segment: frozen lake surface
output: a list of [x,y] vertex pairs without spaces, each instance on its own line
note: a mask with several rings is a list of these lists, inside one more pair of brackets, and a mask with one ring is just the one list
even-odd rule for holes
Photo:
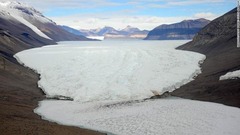
[[205,59],[205,56],[200,54],[191,52],[177,50],[173,49],[187,41],[165,41],[117,40],[107,40],[100,42],[62,42],[56,46],[48,46],[24,51],[17,54],[15,56],[19,62],[33,69],[40,74],[40,80],[38,84],[49,97],[63,96],[72,98],[75,101],[49,100],[40,101],[39,107],[35,109],[35,113],[39,114],[45,119],[68,125],[72,125],[82,127],[108,132],[115,134],[130,135],[216,135],[238,135],[240,132],[240,109],[219,104],[204,102],[175,98],[152,100],[142,100],[157,94],[161,94],[167,91],[172,91],[184,84],[192,80],[194,76],[201,72],[199,63]]
[[101,131],[105,131],[120,135],[239,135],[240,131],[240,109],[238,108],[230,107],[219,104],[213,103],[173,98],[165,99],[150,100],[142,102],[118,103],[108,103],[100,102],[96,103],[92,102],[87,103],[83,103],[67,101],[55,101],[47,100],[40,102],[40,107],[34,111],[45,119],[57,122],[62,124],[78,126]]

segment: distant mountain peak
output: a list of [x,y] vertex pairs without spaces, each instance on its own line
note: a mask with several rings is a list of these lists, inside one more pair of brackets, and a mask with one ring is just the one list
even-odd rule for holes
[[154,29],[158,29],[165,28],[163,29],[174,28],[190,28],[188,27],[195,28],[201,28],[209,23],[210,23],[210,21],[206,19],[202,18],[198,19],[194,19],[184,20],[180,22],[171,24],[164,24],[157,27]]
[[130,26],[129,24],[127,27],[121,30],[122,31],[131,33],[140,31],[138,28]]
[[101,29],[115,29],[113,27],[109,26],[105,26]]
[[[145,38],[149,31],[145,30],[142,31],[135,27],[129,25],[122,29],[116,30],[116,29],[110,26],[104,26],[103,28],[97,29],[92,29],[88,30],[84,29],[80,29],[78,32],[74,31],[79,34],[81,34],[80,33],[85,36],[104,36],[106,38]],[[73,30],[65,28],[69,31],[72,32],[72,31]]]
[[183,22],[191,22],[195,21],[204,22],[209,22],[211,21],[204,18],[200,18],[198,19],[191,19],[181,21]]
[[200,18],[196,20],[200,21],[205,22],[205,21],[210,22],[210,20],[204,18]]
[[151,30],[146,38],[146,39],[153,40],[167,40],[184,39],[192,39],[194,36],[198,31],[209,23],[210,23],[210,21],[206,19],[202,18],[198,19],[190,20],[184,20],[180,22],[171,24],[164,24],[159,26],[155,28],[152,31]]
[[131,29],[129,28],[137,28],[129,25],[127,25],[125,29],[127,28]]

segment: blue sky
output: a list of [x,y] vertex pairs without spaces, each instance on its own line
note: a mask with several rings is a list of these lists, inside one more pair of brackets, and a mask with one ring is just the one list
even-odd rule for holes
[[102,27],[107,26],[111,26],[120,29],[125,27],[128,25],[138,27],[141,29],[151,29],[159,25],[163,24],[167,24],[177,22],[187,19],[206,18],[211,20],[222,15],[236,6],[236,0],[43,0],[39,1],[27,0],[19,0],[31,5],[42,12],[46,16],[55,21],[59,24],[64,25],[68,25],[75,28],[80,29],[90,29]]

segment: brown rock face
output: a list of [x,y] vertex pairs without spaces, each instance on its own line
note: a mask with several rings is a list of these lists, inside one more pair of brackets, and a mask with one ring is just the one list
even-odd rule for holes
[[151,31],[150,31],[145,39],[146,40],[175,40],[188,39],[192,39],[195,35],[198,32],[211,21],[204,19],[197,19],[195,20],[185,20],[181,22],[173,24],[167,25],[161,25],[155,28]]

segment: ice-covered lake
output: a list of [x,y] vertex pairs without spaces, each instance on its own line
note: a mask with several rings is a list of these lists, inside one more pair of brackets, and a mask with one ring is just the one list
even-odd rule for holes
[[144,134],[200,134],[236,134],[240,132],[240,113],[239,109],[217,104],[175,98],[146,101],[142,100],[155,95],[161,94],[167,91],[172,91],[184,84],[188,83],[195,76],[201,72],[199,63],[205,59],[205,56],[197,53],[177,50],[174,48],[188,41],[153,41],[131,40],[107,40],[99,42],[62,42],[55,46],[49,46],[27,50],[19,53],[15,55],[18,61],[28,67],[34,70],[40,74],[39,87],[50,97],[62,96],[71,98],[75,101],[57,101],[47,100],[40,102],[40,106],[35,111],[46,119],[58,122],[63,124],[72,125],[124,135],[129,134]]

